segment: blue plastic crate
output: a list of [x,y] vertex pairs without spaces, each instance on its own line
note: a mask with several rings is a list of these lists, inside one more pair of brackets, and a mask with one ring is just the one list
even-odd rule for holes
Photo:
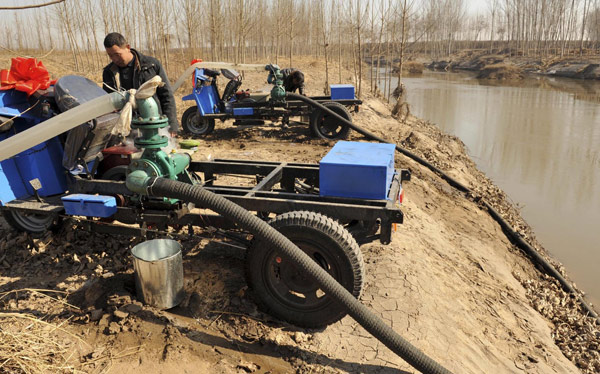
[[70,215],[86,216],[91,217],[109,217],[115,214],[117,210],[116,201],[115,197],[111,196],[82,194],[70,194],[72,195],[63,196],[61,199],[63,203],[66,213]]
[[351,100],[355,99],[355,89],[353,85],[349,84],[330,84],[331,100]]
[[370,143],[339,141],[320,162],[319,171],[319,187],[321,196],[330,196],[373,199],[387,199],[390,186],[395,172],[394,165],[395,144]]

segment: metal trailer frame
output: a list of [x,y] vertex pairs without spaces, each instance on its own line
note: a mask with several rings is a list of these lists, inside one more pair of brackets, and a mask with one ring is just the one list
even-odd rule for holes
[[[403,214],[398,204],[402,188],[401,183],[410,179],[410,171],[396,170],[388,195],[388,199],[380,200],[354,198],[319,196],[318,191],[319,165],[315,164],[217,159],[213,161],[191,162],[189,171],[195,175],[202,174],[205,188],[230,200],[250,211],[255,211],[266,220],[268,213],[282,214],[286,212],[305,210],[323,214],[344,224],[360,244],[378,240],[384,244],[390,243],[393,225],[403,222]],[[236,225],[218,214],[200,214],[191,212],[193,204],[179,202],[175,205],[167,204],[159,200],[149,200],[135,206],[119,206],[115,215],[107,219],[75,217],[65,215],[60,195],[45,198],[33,197],[22,200],[13,200],[0,208],[4,210],[15,210],[30,214],[54,214],[58,217],[71,219],[73,223],[89,231],[124,235],[157,236],[169,226],[181,228],[187,226],[192,235],[194,226],[219,230],[235,229]],[[122,205],[134,194],[126,188],[125,182],[91,179],[73,176],[70,181],[69,193],[77,193],[115,195]],[[231,175],[256,177],[256,184],[248,186],[217,185],[218,175]],[[224,234],[231,239],[247,244],[247,239],[238,235]],[[373,224],[378,224],[380,229],[378,235],[371,231]],[[112,224],[114,220],[127,224],[136,224],[140,227]],[[305,190],[299,193],[296,187],[297,183],[303,185]],[[279,184],[280,188],[274,189]]]
[[[298,116],[302,117],[309,116],[313,110],[309,105],[302,101],[298,100],[289,100],[284,103],[258,102],[237,102],[231,103],[232,108],[252,108],[258,113],[250,115],[236,115],[232,113],[224,113],[206,114],[200,117],[216,119],[223,121],[230,119],[241,120],[267,120],[280,119],[285,123],[289,123],[289,117],[293,117]],[[357,99],[338,99],[334,100],[329,96],[316,96],[309,98],[320,103],[334,102],[343,105],[348,108],[352,108],[352,112],[358,112],[363,100]]]
[[[197,136],[205,136],[213,132],[217,120],[224,122],[230,119],[234,120],[233,126],[259,126],[264,125],[264,121],[280,121],[282,125],[288,126],[293,122],[311,127],[310,119],[313,109],[307,104],[299,100],[290,100],[283,103],[259,102],[237,102],[231,103],[232,109],[243,108],[251,108],[255,112],[251,114],[217,113],[201,115],[199,112],[198,114],[201,119],[211,120],[215,121],[212,129],[206,133],[201,135],[190,132],[189,134]],[[322,104],[331,103],[337,103],[342,105],[347,108],[350,113],[357,113],[363,100],[355,99],[338,99],[334,100],[327,96],[309,97]],[[300,121],[290,121],[290,117],[301,117]],[[345,135],[340,137],[332,137],[328,139],[344,139]],[[186,132],[183,122],[182,127]]]

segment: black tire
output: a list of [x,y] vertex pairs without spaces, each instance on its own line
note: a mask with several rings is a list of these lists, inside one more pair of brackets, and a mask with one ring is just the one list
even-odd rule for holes
[[[315,108],[310,115],[310,134],[323,139],[331,140],[346,139],[350,131],[349,126],[339,121],[340,120],[318,108]],[[344,105],[334,102],[327,102],[322,104],[334,112],[346,119],[352,122],[352,118],[350,113]]]
[[[309,328],[321,328],[337,321],[346,315],[347,311],[324,293],[315,282],[307,278],[305,273],[300,271],[288,260],[280,257],[278,250],[272,246],[259,240],[253,240],[246,256],[246,279],[259,308],[275,317],[300,327]],[[358,245],[350,234],[341,224],[321,214],[307,211],[287,212],[276,217],[269,223],[305,252],[327,271],[344,287],[356,297],[360,297],[363,284],[364,262]]]
[[112,168],[108,170],[102,174],[101,179],[105,180],[118,181],[125,181],[127,176],[127,172],[128,166],[126,165],[120,165]]
[[25,213],[15,210],[3,210],[2,213],[7,223],[19,232],[26,232],[30,234],[34,237],[40,237],[45,234],[49,230],[54,230],[59,226],[60,222],[58,216],[51,214],[31,214]]
[[209,134],[213,131],[215,126],[215,122],[214,118],[208,118],[201,116],[196,105],[187,109],[182,116],[182,120],[181,120],[183,129],[187,132],[194,135],[201,136]]

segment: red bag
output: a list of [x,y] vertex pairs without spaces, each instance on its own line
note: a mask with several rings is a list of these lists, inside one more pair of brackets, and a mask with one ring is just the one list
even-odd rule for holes
[[39,89],[46,89],[51,85],[55,84],[57,80],[51,80],[48,72],[41,61],[39,62],[34,58],[26,58],[18,57],[12,59],[10,71],[5,69],[0,71],[0,90],[15,89],[24,92],[29,96]]

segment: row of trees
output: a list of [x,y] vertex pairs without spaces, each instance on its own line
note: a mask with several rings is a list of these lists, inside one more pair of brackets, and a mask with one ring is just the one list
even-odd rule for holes
[[422,41],[421,50],[438,56],[452,53],[466,42],[488,41],[490,48],[509,47],[524,53],[565,53],[575,41],[582,48],[597,48],[600,37],[600,0],[485,0],[487,6],[476,13],[468,12],[466,0],[409,0],[405,5],[403,0],[101,0],[67,0],[51,6],[23,11],[2,11],[2,26],[0,30],[0,45],[10,49],[69,49],[75,52],[100,49],[102,36],[111,31],[120,31],[129,37],[133,45],[156,54],[164,53],[171,48],[187,48],[189,54],[200,54],[211,59],[227,59],[240,62],[246,60],[298,54],[321,54],[326,45],[343,49],[353,43],[369,50],[380,48],[379,44],[399,39],[398,19],[405,8],[408,12],[405,28],[407,42]]
[[[186,60],[197,58],[238,62],[267,61],[293,67],[295,55],[324,56],[327,63],[334,61],[352,67],[361,91],[362,60],[375,61],[374,69],[417,53],[423,53],[435,57],[445,56],[463,48],[486,48],[491,51],[506,50],[512,53],[535,55],[564,55],[570,53],[597,53],[600,48],[600,0],[486,0],[486,6],[477,13],[469,12],[466,0],[101,0],[66,0],[61,3],[42,8],[0,13],[4,21],[0,27],[0,46],[10,50],[68,50],[72,55],[77,71],[96,70],[107,62],[101,43],[105,33],[118,30],[129,39],[132,46],[161,58],[168,69],[174,52]],[[369,84],[374,88],[376,79]],[[341,80],[340,70],[336,80]],[[389,86],[381,89],[391,91]]]

